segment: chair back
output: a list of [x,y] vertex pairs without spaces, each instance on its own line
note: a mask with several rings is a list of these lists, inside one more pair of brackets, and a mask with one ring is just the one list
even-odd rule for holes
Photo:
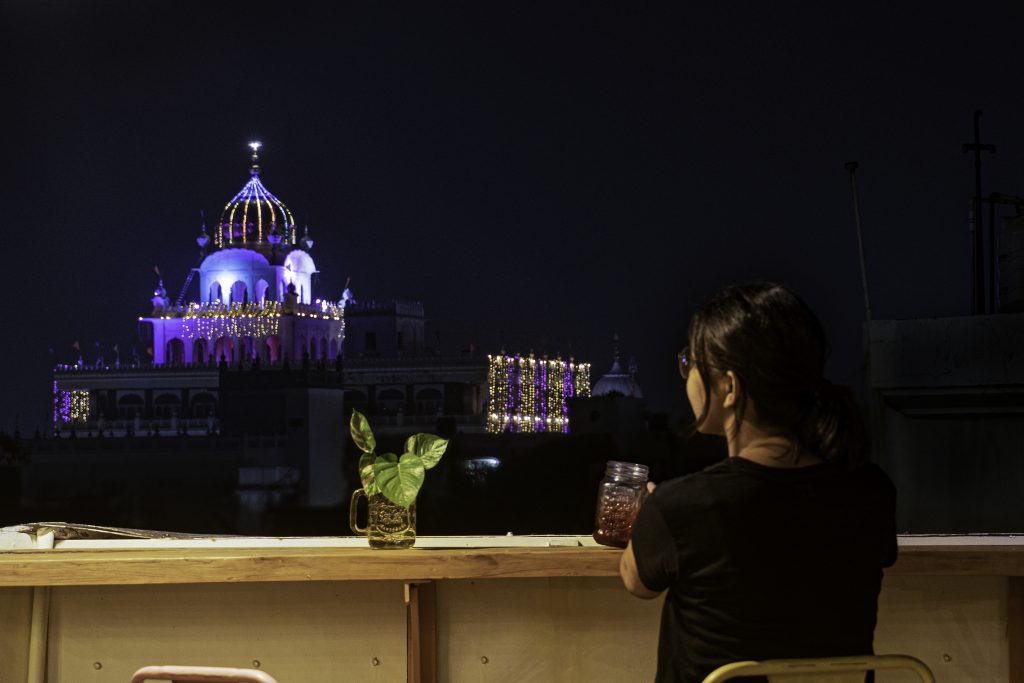
[[771,683],[864,683],[866,672],[887,669],[901,669],[914,671],[922,683],[935,683],[933,674],[925,664],[916,658],[905,655],[877,655],[860,657],[815,658],[735,662],[721,666],[706,677],[703,683],[719,683],[743,676],[766,676]]
[[181,683],[278,683],[274,678],[260,670],[217,667],[187,666],[147,666],[136,671],[132,678],[130,683],[143,683],[149,680],[173,681]]

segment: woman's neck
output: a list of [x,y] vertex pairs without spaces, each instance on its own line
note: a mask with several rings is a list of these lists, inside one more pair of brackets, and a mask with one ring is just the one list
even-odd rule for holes
[[822,461],[817,455],[802,451],[794,440],[786,437],[767,433],[744,419],[737,433],[733,424],[726,424],[725,432],[727,440],[729,457],[740,457],[765,466],[785,468],[802,467],[818,464]]

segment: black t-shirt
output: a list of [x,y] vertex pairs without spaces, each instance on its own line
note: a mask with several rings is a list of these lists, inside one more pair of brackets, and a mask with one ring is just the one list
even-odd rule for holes
[[732,661],[870,654],[883,569],[896,561],[895,490],[885,472],[870,463],[851,471],[828,463],[800,468],[772,468],[735,456],[702,471],[661,484],[642,506],[632,530],[632,544],[640,579],[650,590],[667,590],[660,631],[657,682],[699,683],[714,668]]

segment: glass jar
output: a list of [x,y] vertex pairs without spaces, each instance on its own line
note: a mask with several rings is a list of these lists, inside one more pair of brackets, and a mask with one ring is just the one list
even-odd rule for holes
[[[397,505],[380,493],[367,497],[361,487],[354,492],[350,502],[349,523],[353,533],[367,536],[370,547],[377,549],[399,549],[412,547],[416,538],[416,510],[414,502],[407,508]],[[358,503],[360,497],[368,498],[368,518],[366,527],[359,527],[357,520]]]
[[595,524],[594,539],[601,544],[624,549],[629,541],[633,522],[647,492],[646,486],[649,470],[646,465],[615,461],[608,461],[605,475],[599,486]]

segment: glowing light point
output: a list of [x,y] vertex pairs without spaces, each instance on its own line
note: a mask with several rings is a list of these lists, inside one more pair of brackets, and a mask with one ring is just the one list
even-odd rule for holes
[[255,155],[261,147],[262,143],[258,141],[248,142],[248,146],[252,149]]

